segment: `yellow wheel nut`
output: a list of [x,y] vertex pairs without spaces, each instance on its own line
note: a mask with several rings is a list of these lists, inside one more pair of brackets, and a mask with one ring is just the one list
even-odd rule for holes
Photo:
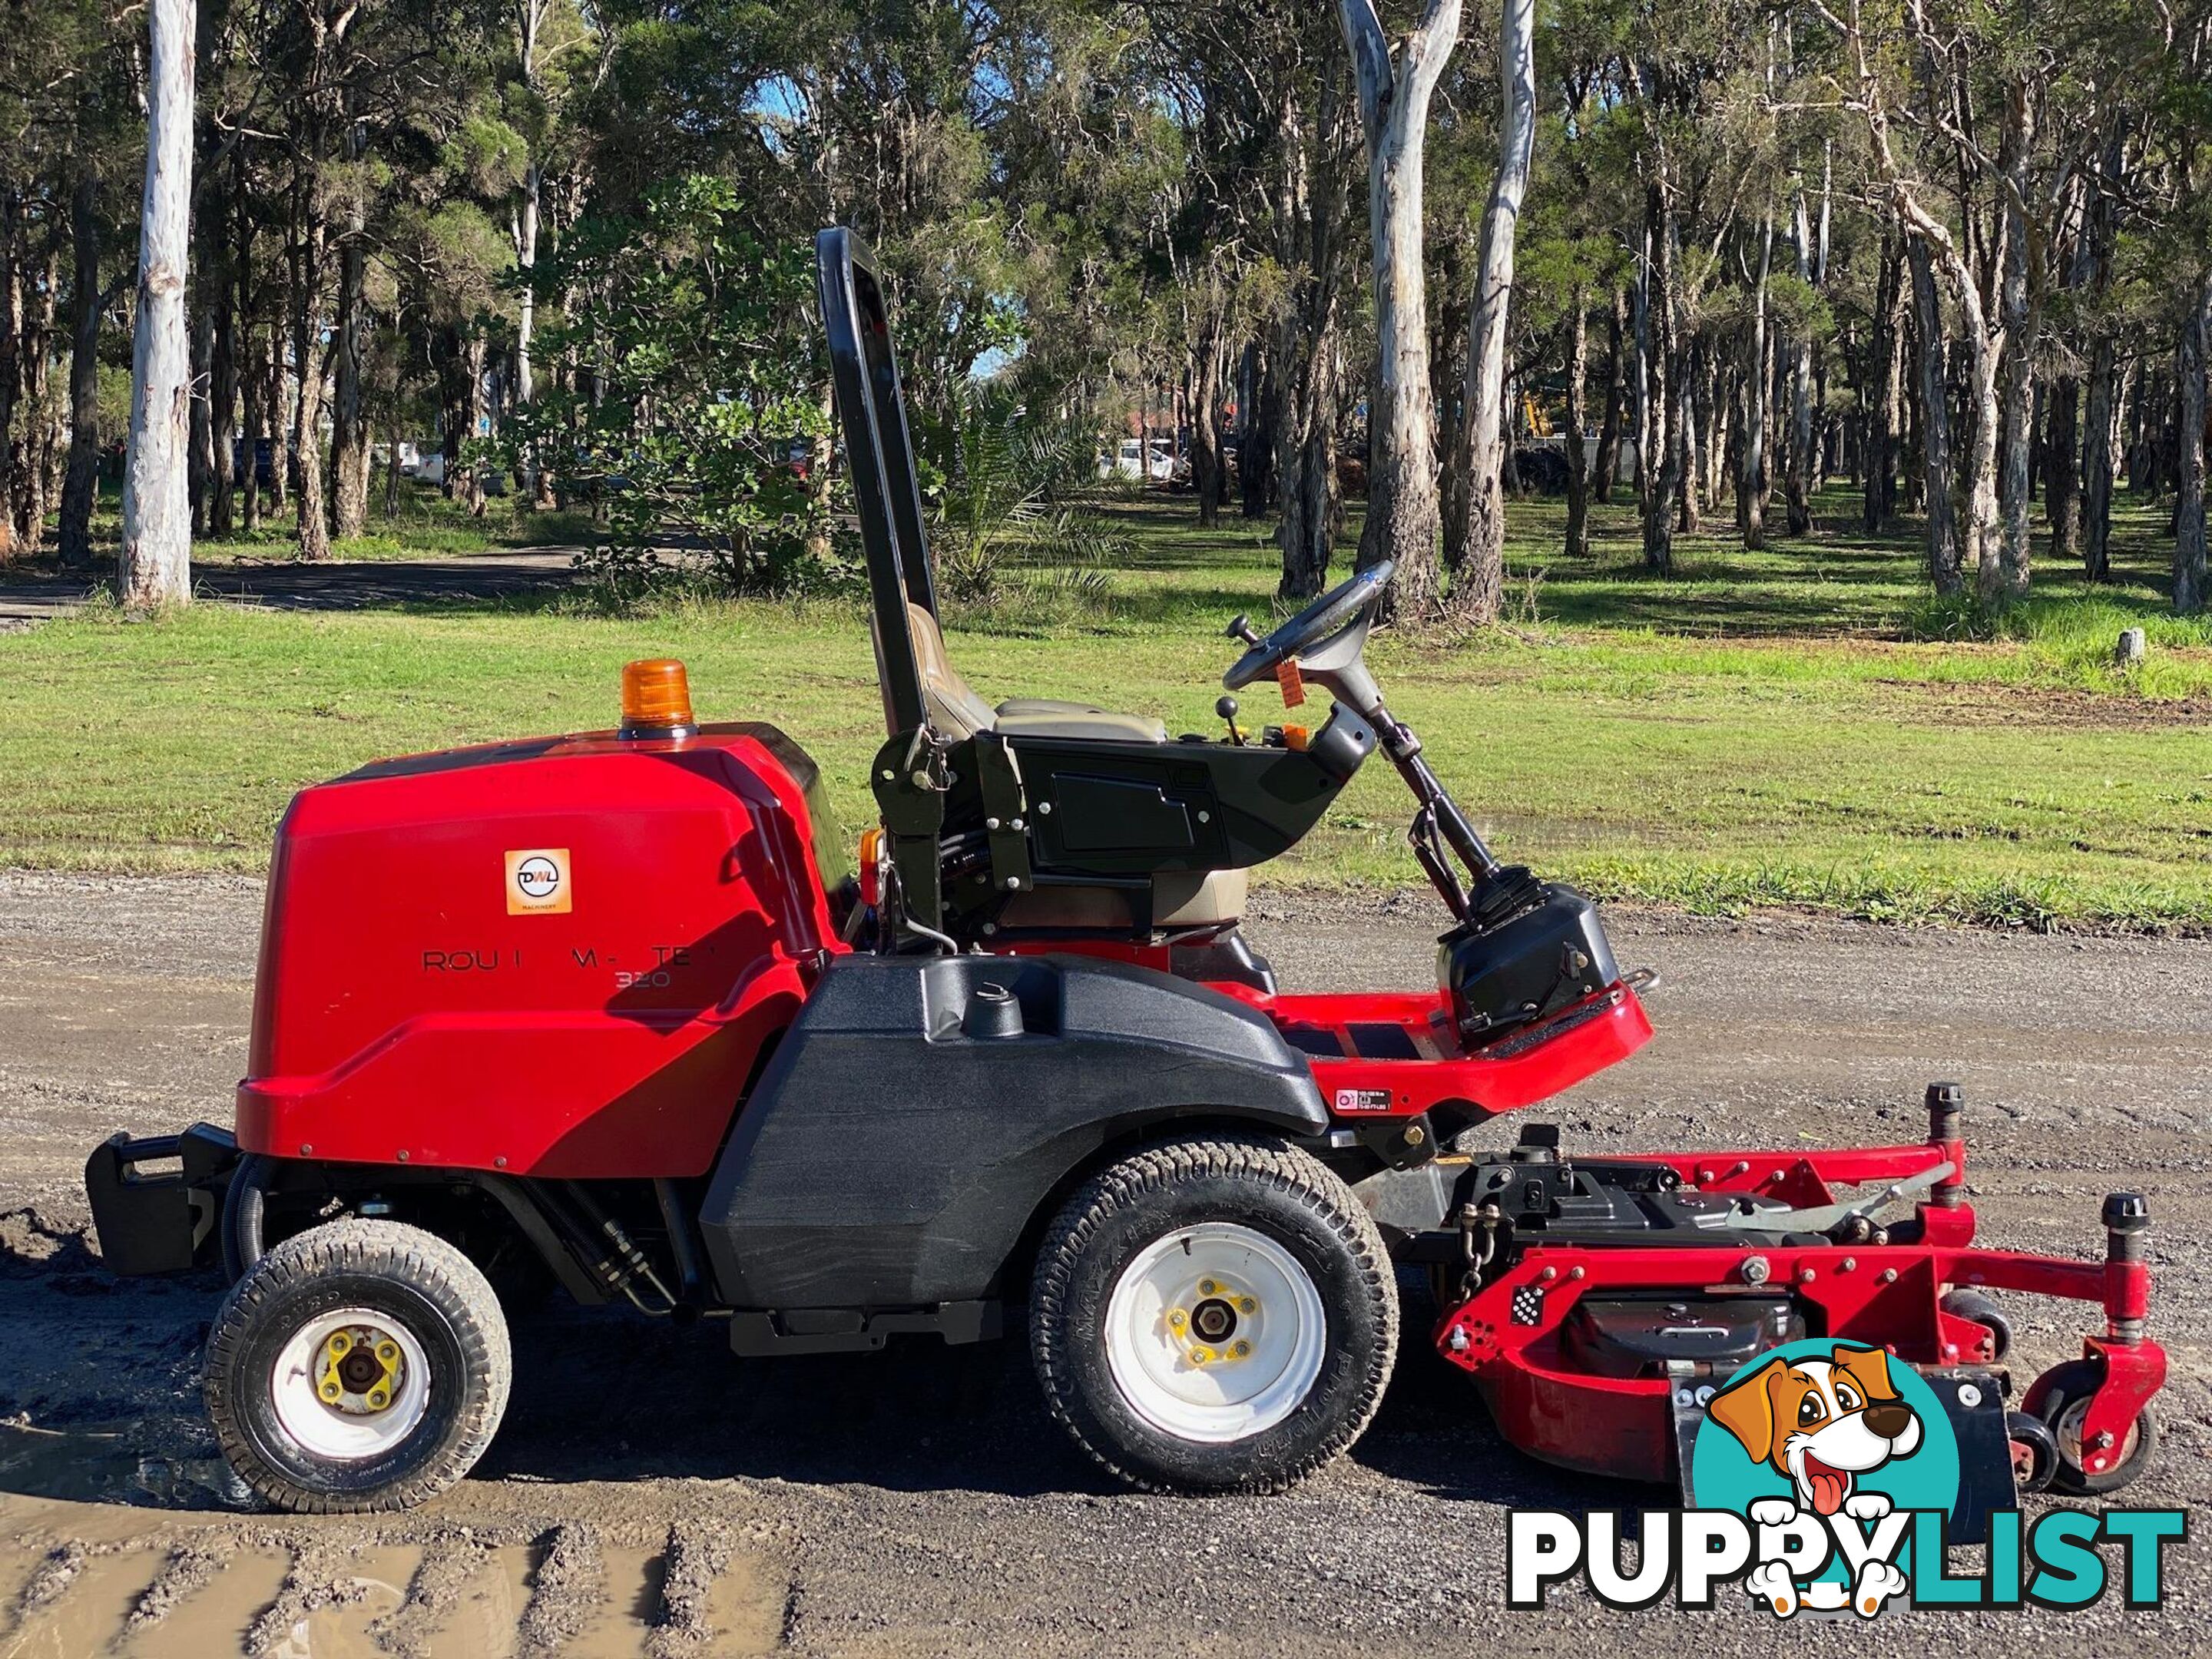
[[1209,1279],[1201,1280],[1199,1288],[1202,1295],[1210,1295],[1216,1293],[1217,1286],[1215,1282]]
[[1190,1355],[1191,1361],[1194,1364],[1202,1366],[1208,1363],[1212,1357],[1211,1351],[1203,1347],[1192,1349]]
[[388,1396],[383,1389],[379,1389],[370,1392],[367,1398],[368,1403],[372,1409],[382,1409],[388,1402]]
[[1168,1316],[1168,1322],[1171,1328],[1181,1329],[1187,1322],[1187,1316],[1182,1310],[1173,1310]]
[[395,1361],[398,1356],[398,1351],[395,1344],[388,1340],[379,1345],[376,1350],[376,1356],[380,1360],[388,1364]]
[[1238,1307],[1240,1311],[1248,1315],[1255,1311],[1257,1307],[1256,1300],[1249,1297],[1239,1298]]
[[1247,1341],[1239,1340],[1235,1346],[1233,1351],[1235,1357],[1241,1358],[1248,1356],[1250,1352],[1250,1344]]
[[342,1357],[350,1351],[353,1343],[349,1334],[343,1330],[331,1334],[327,1342],[328,1351],[335,1357]]

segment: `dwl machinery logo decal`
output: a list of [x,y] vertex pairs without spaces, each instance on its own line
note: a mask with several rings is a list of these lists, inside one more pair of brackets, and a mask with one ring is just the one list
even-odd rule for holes
[[[2116,1583],[2130,1608],[2160,1605],[2164,1547],[2186,1535],[2183,1510],[2049,1509],[2027,1525],[2015,1507],[1988,1513],[1985,1562],[1978,1574],[1953,1577],[1946,1553],[1962,1488],[1961,1453],[1950,1416],[1927,1380],[1881,1350],[1821,1339],[1788,1344],[1759,1358],[1705,1395],[1690,1454],[1689,1484],[1697,1508],[1643,1512],[1635,1567],[1624,1567],[1620,1546],[1629,1529],[1623,1512],[1517,1510],[1510,1515],[1507,1565],[1509,1605],[1540,1608],[1549,1587],[1580,1577],[1601,1601],[1620,1607],[1648,1607],[1672,1592],[1680,1606],[1712,1607],[1717,1588],[1740,1580],[1751,1600],[1784,1620],[1806,1611],[1874,1618],[1893,1604],[2014,1608],[2028,1604],[2062,1609],[2094,1603]],[[1959,1385],[1961,1406],[1984,1405],[1973,1382]]]

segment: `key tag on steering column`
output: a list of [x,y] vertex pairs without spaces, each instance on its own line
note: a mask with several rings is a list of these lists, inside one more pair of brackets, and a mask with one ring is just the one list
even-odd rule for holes
[[1285,708],[1296,708],[1305,701],[1305,686],[1300,665],[1295,658],[1286,658],[1276,666],[1275,674]]

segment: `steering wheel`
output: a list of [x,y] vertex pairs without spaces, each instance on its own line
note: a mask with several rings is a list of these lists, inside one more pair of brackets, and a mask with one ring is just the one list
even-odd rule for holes
[[1237,616],[1225,630],[1228,637],[1245,641],[1249,648],[1222,677],[1225,690],[1238,690],[1333,637],[1378,598],[1395,572],[1395,562],[1387,559],[1354,574],[1262,637],[1256,635],[1244,615]]

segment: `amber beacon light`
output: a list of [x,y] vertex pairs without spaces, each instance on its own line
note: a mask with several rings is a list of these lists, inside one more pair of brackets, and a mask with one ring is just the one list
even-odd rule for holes
[[689,735],[696,727],[684,666],[680,661],[670,659],[634,660],[624,666],[622,679],[622,736],[627,738]]

